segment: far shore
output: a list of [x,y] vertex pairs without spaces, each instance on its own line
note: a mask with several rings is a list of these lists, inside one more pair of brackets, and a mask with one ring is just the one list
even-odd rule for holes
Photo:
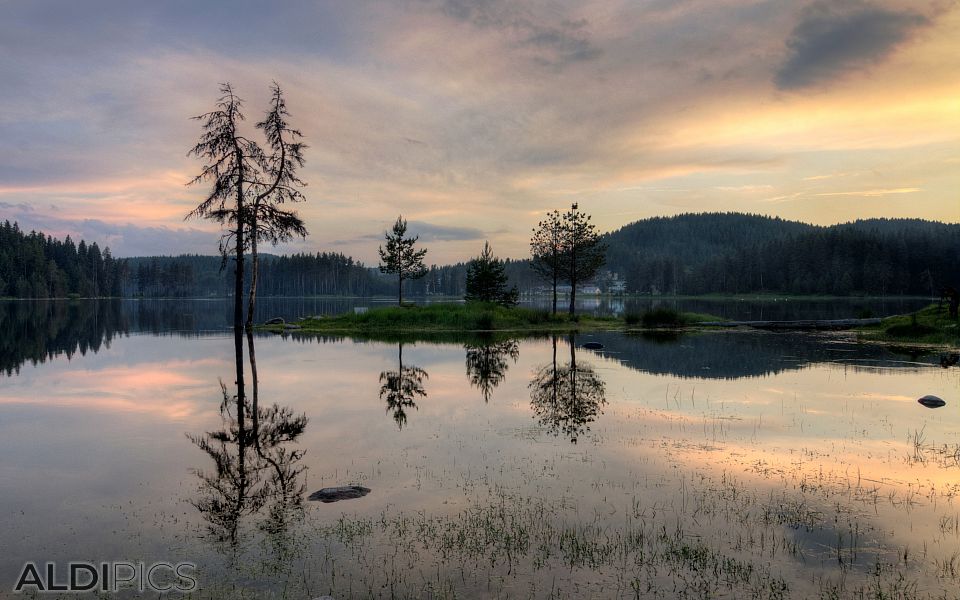
[[[625,294],[577,294],[581,300],[648,300],[652,301],[693,300],[716,301],[852,301],[875,300],[937,300],[926,295],[856,295],[840,296],[812,294],[807,295],[764,293],[681,295],[660,295],[629,293]],[[223,300],[232,299],[233,295],[202,296],[86,296],[73,295],[60,297],[35,298],[0,296],[1,301],[84,300]],[[396,302],[396,296],[386,295],[360,296],[356,295],[333,295],[275,296],[259,294],[261,299],[317,299],[340,300],[368,300],[386,303]],[[408,299],[433,303],[454,302],[462,302],[461,297],[444,295],[411,295]],[[550,300],[550,294],[527,294],[520,295],[520,300]],[[558,298],[568,300],[569,294],[558,294]]]

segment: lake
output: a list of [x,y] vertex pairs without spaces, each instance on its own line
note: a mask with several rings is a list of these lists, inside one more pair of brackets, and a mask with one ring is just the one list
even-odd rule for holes
[[[728,332],[649,337],[607,333],[515,339],[501,336],[369,341],[307,335],[233,337],[225,300],[0,302],[0,450],[4,457],[0,471],[0,595],[9,595],[25,562],[113,561],[195,563],[200,598],[394,598],[551,598],[720,597],[731,598],[960,598],[960,368],[940,368],[938,354],[859,344],[850,336]],[[790,307],[713,302],[713,314],[797,318],[865,310],[901,312],[902,303],[814,305],[791,301]],[[264,299],[260,315],[291,318],[373,305],[367,300]],[[307,499],[323,487],[363,485],[369,494],[333,504]],[[947,406],[929,410],[916,401],[928,393],[944,399]],[[582,348],[588,340],[603,344],[602,351]]]

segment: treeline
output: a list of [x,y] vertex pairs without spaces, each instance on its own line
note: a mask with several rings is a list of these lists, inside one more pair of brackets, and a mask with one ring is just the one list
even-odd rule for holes
[[[645,294],[732,294],[755,293],[858,295],[934,295],[945,285],[960,286],[960,225],[908,219],[876,219],[823,227],[775,218],[732,213],[653,218],[639,221],[603,236],[608,247],[605,271],[593,281],[603,290]],[[116,259],[95,243],[60,241],[36,232],[25,233],[9,221],[0,226],[0,296],[43,298],[68,296],[185,297],[224,297],[233,293],[233,265],[222,268],[221,257],[194,255]],[[262,255],[259,288],[261,296],[367,296],[396,294],[395,279],[340,253],[303,253],[284,256]],[[466,262],[429,268],[426,277],[405,283],[404,296],[439,295],[461,297],[465,294]],[[523,294],[544,287],[526,260],[507,260],[503,263],[511,286],[516,285]]]
[[42,298],[76,296],[88,297],[121,296],[128,273],[126,261],[112,257],[108,248],[101,249],[95,242],[88,246],[82,239],[77,245],[68,235],[63,242],[35,231],[28,233],[21,231],[18,225],[7,220],[0,227],[0,297]]
[[[396,294],[396,281],[376,268],[339,253],[300,253],[283,256],[261,255],[258,294],[265,297],[278,296],[391,296]],[[124,289],[127,296],[142,297],[188,297],[227,296],[233,293],[233,271],[230,265],[221,270],[222,258],[213,256],[182,255],[175,257],[137,257],[128,259],[130,275]],[[462,297],[465,293],[467,263],[463,262],[450,265],[431,265],[425,278],[404,282],[404,295],[409,297],[431,295]],[[539,284],[527,261],[506,259],[504,265],[511,284],[521,289],[532,289]]]
[[960,284],[960,225],[909,219],[875,219],[824,227],[744,214],[694,214],[636,222],[608,235],[608,268],[624,277],[629,292],[656,294],[757,293],[816,294],[935,295],[941,286]]
[[[421,280],[409,283],[409,287],[405,288],[405,295],[440,295],[456,297],[463,297],[466,293],[466,275],[469,262],[461,262],[451,265],[440,266],[434,265],[430,267],[428,275]],[[504,269],[508,279],[508,286],[515,286],[522,291],[530,291],[537,287],[540,283],[530,266],[529,260],[520,260],[504,259]]]
[[[258,294],[262,296],[303,296],[336,295],[364,296],[390,294],[392,290],[390,282],[371,269],[350,257],[337,253],[299,253],[285,256],[260,255]],[[175,257],[139,257],[129,259],[131,276],[127,291],[130,296],[155,297],[226,296],[232,294],[234,275],[232,266],[224,267],[221,257],[193,255],[184,255]],[[246,275],[249,276],[250,265],[246,264]]]

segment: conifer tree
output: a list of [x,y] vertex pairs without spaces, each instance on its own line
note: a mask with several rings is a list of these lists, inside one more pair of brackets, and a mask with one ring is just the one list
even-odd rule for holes
[[186,216],[211,219],[230,228],[221,238],[220,251],[225,261],[232,252],[235,257],[234,309],[234,328],[239,331],[243,325],[244,257],[249,209],[246,203],[247,186],[258,169],[254,158],[262,153],[255,143],[239,134],[239,124],[245,119],[242,110],[243,101],[237,96],[229,82],[221,85],[221,95],[215,110],[193,118],[203,122],[204,132],[199,141],[187,154],[196,156],[206,162],[201,171],[190,183],[212,182],[213,186],[206,199]]
[[407,223],[400,215],[394,225],[392,231],[385,233],[386,247],[379,246],[379,254],[381,259],[380,272],[397,275],[398,285],[398,304],[402,304],[403,281],[423,278],[428,271],[422,260],[427,253],[427,249],[419,249],[415,247],[419,236],[406,237]]
[[466,276],[466,293],[465,300],[496,303],[505,306],[512,306],[517,304],[519,293],[516,286],[507,289],[508,279],[505,270],[503,261],[495,257],[488,242],[485,242],[483,250],[480,256],[475,258],[468,264]]
[[295,236],[304,237],[308,234],[302,220],[295,212],[279,208],[282,203],[304,201],[305,197],[299,189],[306,185],[296,174],[297,168],[304,166],[303,150],[307,147],[297,140],[302,137],[301,131],[290,128],[287,120],[289,113],[279,85],[273,82],[271,107],[263,120],[255,125],[263,131],[272,153],[268,156],[261,152],[257,157],[264,181],[256,182],[257,193],[251,204],[250,221],[251,277],[248,301],[246,328],[250,329],[253,323],[259,277],[259,265],[258,242],[265,241],[273,245],[289,240]]
[[253,320],[259,271],[258,242],[265,241],[275,244],[306,233],[303,222],[295,212],[282,209],[278,206],[286,201],[301,201],[305,199],[299,189],[306,184],[296,176],[296,170],[304,164],[302,152],[306,145],[298,141],[302,133],[290,127],[287,122],[288,113],[280,87],[273,83],[271,105],[264,120],[255,125],[263,131],[270,149],[269,154],[256,142],[242,135],[238,128],[244,119],[242,111],[243,103],[228,82],[221,86],[222,95],[215,110],[194,118],[203,122],[204,133],[189,153],[205,160],[202,172],[189,183],[212,182],[212,189],[205,200],[186,216],[212,219],[227,227],[228,231],[221,237],[220,250],[224,262],[231,253],[235,258],[234,304],[234,327],[240,329],[243,325],[244,260],[247,249],[251,251],[252,265],[248,312],[245,326],[250,329]]
[[562,278],[562,259],[564,251],[563,221],[560,212],[555,210],[547,214],[544,220],[540,221],[535,229],[530,243],[532,256],[531,267],[537,275],[551,284],[552,292],[552,313],[557,314],[557,287]]
[[600,239],[595,226],[591,222],[591,217],[585,213],[578,210],[578,206],[575,202],[569,211],[563,214],[563,246],[564,251],[561,256],[562,271],[571,287],[569,307],[569,313],[572,317],[575,313],[576,287],[594,276],[605,261],[606,246]]

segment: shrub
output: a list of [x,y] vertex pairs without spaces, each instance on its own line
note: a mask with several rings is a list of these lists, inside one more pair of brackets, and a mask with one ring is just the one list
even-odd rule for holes
[[933,327],[922,324],[910,323],[912,324],[900,324],[889,327],[886,331],[887,334],[893,337],[916,337],[933,333],[937,330]]
[[668,308],[656,308],[643,314],[641,318],[642,322],[645,327],[652,328],[664,327],[669,328],[684,326],[685,322],[681,313],[674,309]]
[[488,312],[484,312],[477,318],[476,325],[478,329],[488,330],[493,328],[493,315]]

